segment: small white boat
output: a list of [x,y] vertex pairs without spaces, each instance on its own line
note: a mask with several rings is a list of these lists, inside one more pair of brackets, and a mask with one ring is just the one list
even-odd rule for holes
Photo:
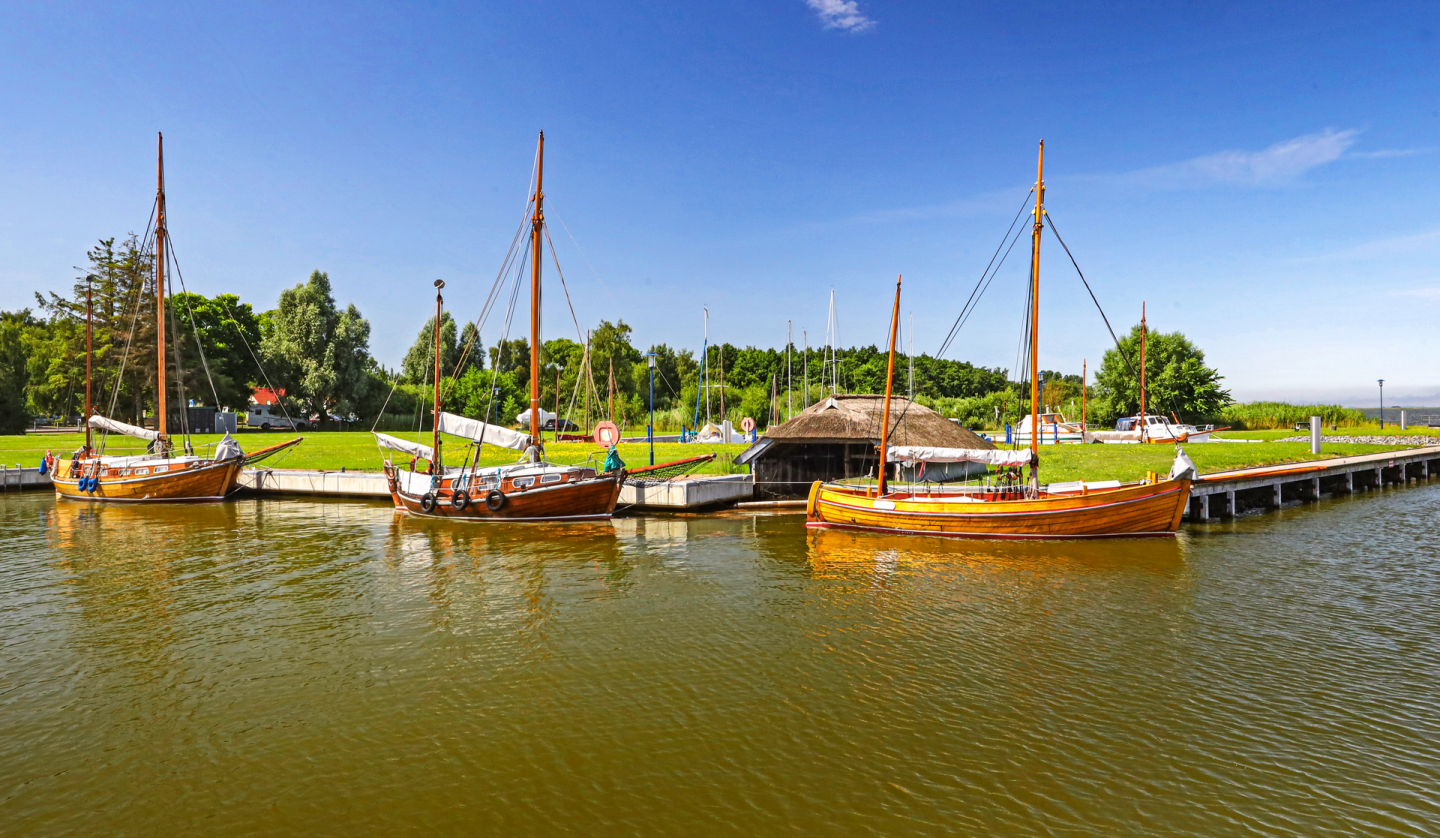
[[1124,444],[1157,443],[1168,444],[1190,442],[1189,428],[1194,427],[1175,424],[1162,416],[1148,415],[1142,417],[1125,417],[1117,420],[1115,429],[1110,431],[1085,431],[1085,441],[1091,443]]
[[[1085,433],[1082,424],[1068,421],[1061,413],[1039,413],[1040,444],[1079,444],[1085,442]],[[1008,442],[1022,446],[1030,445],[1031,429],[1031,417],[1026,415],[1010,434],[1011,438]]]

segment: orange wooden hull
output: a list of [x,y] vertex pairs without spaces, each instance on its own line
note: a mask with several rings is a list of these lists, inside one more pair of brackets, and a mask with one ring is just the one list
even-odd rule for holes
[[1141,483],[1081,494],[1063,494],[1031,499],[961,501],[956,494],[892,494],[882,498],[868,496],[866,487],[814,483],[807,504],[807,527],[855,529],[938,536],[995,539],[1054,539],[1174,535],[1189,500],[1190,480],[1166,480],[1153,483]]
[[392,466],[387,471],[392,498],[396,507],[414,516],[470,522],[517,522],[602,520],[612,516],[624,481],[624,470],[577,481],[517,490],[508,482],[504,483],[505,503],[499,510],[492,510],[485,504],[483,495],[477,495],[461,509],[454,508],[448,478],[443,480],[434,504],[427,512],[422,505],[422,497],[402,491]]
[[[82,491],[80,477],[57,473],[51,478],[58,497],[76,500],[123,502],[190,501],[221,501],[236,489],[243,461],[235,459],[222,462],[205,461],[181,464],[169,464],[163,459],[122,468],[101,468],[98,472],[98,484],[94,491]],[[82,474],[90,476],[94,467],[82,461]],[[135,474],[143,468],[146,474]],[[165,471],[156,474],[157,468]]]

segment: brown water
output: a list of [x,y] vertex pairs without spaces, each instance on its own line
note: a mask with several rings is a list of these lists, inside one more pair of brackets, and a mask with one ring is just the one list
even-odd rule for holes
[[0,833],[7,835],[904,835],[1416,835],[1440,831],[1440,550],[1440,484],[1289,510],[1159,540],[1019,545],[805,533],[798,516],[646,519],[568,528],[472,526],[402,520],[380,505],[269,500],[194,507],[90,507],[33,495],[0,498]]

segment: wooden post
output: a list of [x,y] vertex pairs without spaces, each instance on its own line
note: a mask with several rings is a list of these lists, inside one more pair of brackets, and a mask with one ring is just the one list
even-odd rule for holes
[[157,426],[159,447],[162,453],[167,446],[167,421],[168,417],[166,391],[165,338],[165,274],[167,229],[164,184],[163,157],[163,134],[157,134],[157,189],[156,254],[155,258],[157,286],[156,290],[157,308],[156,316],[157,334]]
[[1030,437],[1032,457],[1030,471],[1031,494],[1038,496],[1039,486],[1038,465],[1039,430],[1038,345],[1039,283],[1040,249],[1044,210],[1043,205],[1044,188],[1043,175],[1043,157],[1044,143],[1041,139],[1039,146],[1032,241],[1030,357],[1031,361],[1031,424]]
[[894,308],[892,314],[892,322],[887,369],[887,380],[882,419],[879,459],[879,472],[878,495],[884,497],[887,487],[887,456],[891,394],[893,387],[894,360],[896,344],[896,333],[898,329],[898,314],[901,290],[901,277],[897,275],[897,283]]
[[539,401],[541,285],[541,238],[543,223],[543,147],[544,139],[542,130],[539,135],[537,150],[536,181],[534,196],[534,212],[532,219],[531,355],[530,374],[530,405],[531,415],[530,428],[532,443],[538,452],[543,453],[543,442],[540,436]]

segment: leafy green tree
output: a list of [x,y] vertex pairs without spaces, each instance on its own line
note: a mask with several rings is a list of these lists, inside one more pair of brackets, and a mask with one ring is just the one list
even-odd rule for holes
[[[484,365],[484,348],[473,323],[467,323],[457,336],[457,325],[449,312],[443,312],[441,320],[440,339],[441,377],[452,377],[461,376],[471,368],[481,369]],[[414,343],[407,353],[402,363],[401,372],[408,383],[416,384],[433,379],[435,352],[434,316],[430,316],[421,328]],[[457,368],[463,354],[465,367]],[[469,344],[470,351],[464,351]]]
[[341,312],[334,299],[328,274],[315,270],[306,282],[282,292],[276,309],[270,314],[262,340],[262,355],[275,385],[303,404],[309,413],[318,414],[323,422],[331,411],[345,417],[365,395],[371,379],[368,346],[370,325],[352,303]]
[[42,326],[27,309],[16,312],[0,312],[0,434],[24,434],[30,414],[26,402],[26,391],[29,381],[29,350],[27,346],[30,333]]
[[[1218,417],[1233,400],[1221,384],[1222,378],[1216,370],[1205,366],[1204,353],[1179,332],[1165,333],[1151,331],[1146,338],[1147,410],[1152,413],[1176,413],[1182,421],[1198,421]],[[1137,324],[1127,336],[1120,340],[1120,350],[1108,349],[1096,375],[1094,389],[1095,397],[1090,409],[1094,420],[1103,423],[1138,413],[1140,392],[1138,373],[1140,358],[1140,328]],[[1121,349],[1134,365],[1135,373],[1120,354]]]
[[[218,398],[217,406],[243,410],[254,388],[263,384],[263,373],[256,359],[261,347],[261,324],[249,304],[243,303],[234,294],[221,294],[212,299],[191,293],[179,293],[170,298],[170,308],[176,320],[186,387],[186,396],[200,404],[209,404]],[[209,380],[214,382],[213,392],[207,380],[206,366]],[[197,342],[203,353],[203,360],[197,349]]]

